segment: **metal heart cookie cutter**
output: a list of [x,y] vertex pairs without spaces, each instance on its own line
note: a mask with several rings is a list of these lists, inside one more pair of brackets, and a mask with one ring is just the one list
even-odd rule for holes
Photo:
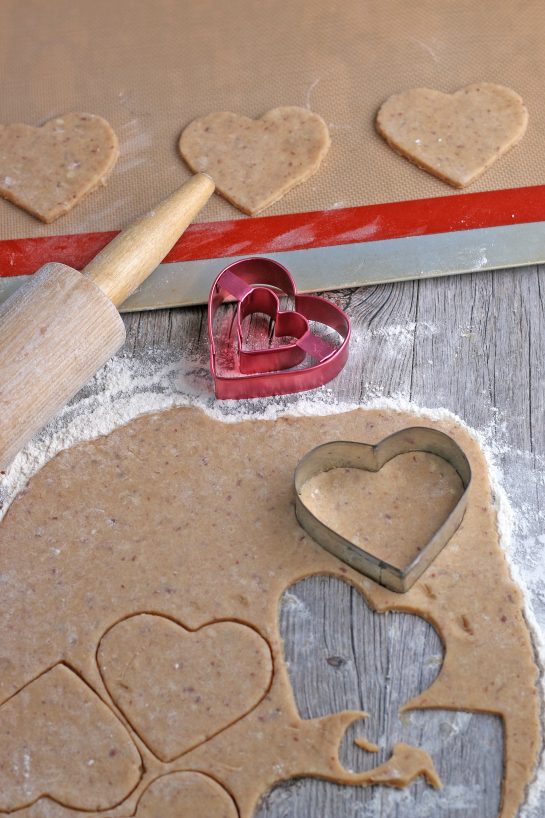
[[[461,524],[467,505],[468,491],[471,480],[471,468],[465,453],[451,437],[438,430],[425,427],[413,427],[398,431],[374,445],[357,442],[341,441],[328,442],[313,449],[305,455],[296,468],[294,477],[295,491],[295,511],[298,522],[317,543],[354,569],[389,589],[401,593],[406,592],[430,565],[454,534]],[[355,468],[376,473],[388,462],[400,454],[422,452],[436,455],[451,465],[460,477],[464,491],[455,507],[429,541],[403,569],[379,558],[347,539],[316,517],[308,508],[301,496],[304,485],[317,474],[338,468]]]
[[[318,296],[299,294],[292,277],[285,267],[272,259],[254,257],[233,262],[219,273],[211,288],[208,305],[208,328],[210,347],[210,364],[215,383],[215,395],[221,399],[235,399],[286,394],[322,386],[338,374],[347,361],[350,332],[350,321],[342,310],[329,301]],[[237,351],[230,374],[219,374],[214,336],[214,320],[218,307],[228,299],[238,301],[236,320]],[[252,313],[263,313],[275,321],[275,336],[293,338],[292,342],[276,347],[251,350],[243,348],[242,321]],[[341,336],[340,345],[333,345],[313,332],[309,322],[318,322],[334,330]],[[294,299],[294,310],[281,311],[278,291]],[[315,360],[315,364],[296,369],[307,356]]]

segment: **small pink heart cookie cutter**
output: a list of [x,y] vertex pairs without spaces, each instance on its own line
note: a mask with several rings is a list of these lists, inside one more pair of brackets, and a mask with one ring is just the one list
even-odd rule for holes
[[[254,257],[235,261],[222,270],[213,283],[208,302],[208,330],[210,345],[210,365],[215,384],[215,396],[220,399],[238,399],[279,395],[307,390],[324,385],[341,371],[347,360],[350,335],[350,322],[345,313],[334,304],[318,296],[299,294],[292,276],[284,266],[272,259]],[[233,367],[229,374],[218,374],[213,327],[217,308],[227,300],[237,300],[236,332],[238,349]],[[245,317],[255,312],[267,314],[275,321],[275,335],[292,337],[294,341],[278,347],[253,350],[243,349],[242,323]],[[339,345],[332,344],[312,332],[309,321],[320,322],[340,334],[341,341]],[[278,291],[294,298],[295,310],[281,311]],[[307,354],[316,362],[307,367],[292,369],[303,362]]]

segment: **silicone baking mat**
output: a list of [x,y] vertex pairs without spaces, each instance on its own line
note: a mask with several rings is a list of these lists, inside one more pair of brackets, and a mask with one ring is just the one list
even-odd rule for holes
[[[319,172],[259,217],[249,219],[216,195],[167,259],[178,261],[341,245],[534,222],[544,219],[545,51],[541,45],[545,28],[545,4],[540,0],[478,0],[198,0],[2,0],[0,7],[0,62],[2,77],[2,121],[37,125],[69,111],[85,111],[106,116],[120,137],[121,157],[106,187],[90,195],[68,215],[47,226],[7,202],[0,201],[0,277],[27,275],[52,258],[80,267],[120,228],[182,183],[190,174],[176,150],[179,133],[192,119],[215,110],[232,110],[255,118],[276,105],[305,105],[323,116],[331,131],[332,147]],[[478,80],[511,85],[524,99],[531,115],[525,139],[464,193],[454,190],[394,154],[374,131],[374,115],[381,102],[391,94],[415,86],[429,86],[448,92]]]

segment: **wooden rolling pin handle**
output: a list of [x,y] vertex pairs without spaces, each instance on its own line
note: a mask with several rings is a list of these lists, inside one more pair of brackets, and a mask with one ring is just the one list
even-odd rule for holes
[[206,203],[215,189],[211,178],[205,174],[199,173],[192,177],[188,182],[136,222],[122,232],[99,253],[83,270],[83,274],[92,280],[108,297],[116,306],[120,306],[160,263],[187,227]]

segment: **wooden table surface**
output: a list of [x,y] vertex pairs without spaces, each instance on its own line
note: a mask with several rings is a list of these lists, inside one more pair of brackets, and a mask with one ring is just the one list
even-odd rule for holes
[[[338,400],[364,402],[375,396],[398,396],[426,408],[448,408],[475,429],[485,431],[490,441],[505,443],[498,459],[504,473],[504,484],[516,511],[525,517],[525,536],[537,538],[545,496],[544,374],[545,362],[545,266],[347,290],[329,294],[350,316],[354,333],[349,362],[341,374],[330,386]],[[365,733],[371,739],[408,731],[429,749],[446,785],[441,793],[432,790],[420,781],[404,792],[381,788],[345,788],[317,781],[300,781],[267,794],[257,814],[262,818],[487,818],[498,815],[502,772],[502,731],[497,717],[428,712],[409,725],[397,722],[397,709],[415,692],[407,684],[429,685],[440,666],[442,647],[436,632],[421,619],[400,614],[373,615],[357,592],[337,580],[317,577],[303,581],[289,591],[280,616],[297,704],[304,718],[350,707],[369,709],[367,697],[375,695],[379,711]],[[196,362],[193,375],[197,383],[208,384],[206,318],[204,307],[125,315],[128,337],[125,353],[136,357],[169,350]],[[389,754],[384,748],[378,757],[354,749],[350,736],[344,741],[340,758],[353,769],[370,768]],[[394,672],[403,662],[405,682],[397,686]],[[543,617],[536,611],[540,624],[545,625],[545,602]],[[373,695],[369,686],[380,685]]]

